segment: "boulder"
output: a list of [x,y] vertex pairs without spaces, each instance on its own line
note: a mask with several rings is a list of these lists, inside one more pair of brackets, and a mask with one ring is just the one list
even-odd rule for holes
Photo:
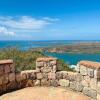
[[69,80],[64,79],[60,79],[59,81],[59,85],[63,87],[68,87],[69,85]]
[[40,86],[41,84],[40,80],[35,80],[37,81],[33,84],[36,86]]

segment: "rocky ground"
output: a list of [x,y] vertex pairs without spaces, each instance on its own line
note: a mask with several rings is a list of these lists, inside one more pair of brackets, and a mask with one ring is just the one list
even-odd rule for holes
[[20,99],[27,100],[91,100],[90,98],[78,92],[74,92],[70,90],[62,88],[50,87],[27,87],[29,88],[20,89],[22,90],[17,90],[17,91],[5,94],[0,97],[0,100],[22,100]]

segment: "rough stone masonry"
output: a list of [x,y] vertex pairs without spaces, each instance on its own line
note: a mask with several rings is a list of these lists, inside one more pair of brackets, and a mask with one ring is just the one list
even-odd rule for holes
[[15,90],[27,87],[42,86],[52,86],[56,87],[60,86],[66,88],[66,89],[69,88],[76,91],[81,92],[90,97],[96,100],[100,100],[100,63],[88,61],[81,61],[77,64],[76,71],[77,72],[59,71],[57,69],[57,58],[49,57],[44,57],[42,58],[38,58],[36,61],[36,70],[28,70],[16,73],[15,70],[13,62],[13,60],[1,60],[0,63],[0,94],[1,94]]

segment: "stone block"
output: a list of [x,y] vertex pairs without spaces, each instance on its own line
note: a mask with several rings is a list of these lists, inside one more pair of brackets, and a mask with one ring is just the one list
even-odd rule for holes
[[50,62],[51,65],[56,65],[57,63],[57,61],[55,60],[51,61]]
[[3,77],[3,84],[7,84],[9,81],[8,74],[5,74]]
[[77,83],[73,82],[70,82],[70,88],[74,90],[75,90],[76,86],[75,84]]
[[36,62],[36,67],[40,67],[39,68],[44,66],[44,62]]
[[94,76],[94,69],[88,68],[87,69],[87,73],[89,77],[93,78]]
[[60,84],[59,83],[57,80],[50,80],[50,85],[56,87]]
[[75,75],[75,79],[77,82],[81,82],[83,80],[83,76],[79,73]]
[[44,79],[48,79],[48,73],[43,73],[43,77]]
[[26,87],[33,87],[34,85],[32,80],[30,79],[29,78],[26,84]]
[[10,82],[15,81],[15,73],[10,73],[9,76],[9,80]]
[[16,71],[15,70],[14,64],[10,64],[10,69],[12,73]]
[[100,79],[100,69],[96,69],[95,71],[94,69],[94,78]]
[[10,66],[11,65],[7,64],[5,65],[4,66],[4,73],[7,73],[5,74],[10,73]]
[[26,80],[27,78],[27,77],[26,73],[22,73],[21,71],[21,78],[22,80]]
[[41,72],[46,73],[52,72],[50,71],[52,70],[51,67],[42,67],[41,70]]
[[59,85],[63,87],[68,87],[69,85],[69,80],[64,79],[60,79],[59,81]]
[[84,76],[83,79],[84,80],[88,83],[90,83],[91,78],[87,75],[88,76]]
[[4,74],[4,72],[3,65],[0,65],[0,76]]
[[41,82],[41,86],[50,86],[50,81],[46,79],[42,79]]
[[59,79],[57,80],[62,79],[63,79],[63,74],[60,72],[56,72],[56,79]]
[[48,79],[54,79],[52,80],[56,79],[56,73],[52,72],[48,73]]
[[83,75],[87,75],[87,67],[86,67],[82,65],[80,65],[80,73]]
[[97,84],[97,91],[100,95],[100,80]]
[[20,73],[16,73],[15,77],[17,82],[21,82],[22,78]]
[[3,83],[3,76],[1,76],[0,79],[0,85],[4,84]]
[[80,82],[76,82],[76,85],[75,90],[81,92],[82,92],[83,88],[83,86]]
[[35,80],[37,81],[33,84],[36,86],[40,86],[41,84],[40,80]]
[[55,72],[56,72],[57,69],[55,64],[54,66],[53,64],[53,68],[52,71]]
[[89,84],[86,80],[82,80],[82,85],[85,87],[89,87]]
[[97,90],[97,79],[93,78],[91,78],[90,85],[91,89]]
[[88,96],[95,99],[97,98],[97,92],[94,90],[88,87],[84,87],[83,89],[83,93]]
[[41,73],[37,73],[36,76],[38,80],[42,79],[43,78],[43,74]]

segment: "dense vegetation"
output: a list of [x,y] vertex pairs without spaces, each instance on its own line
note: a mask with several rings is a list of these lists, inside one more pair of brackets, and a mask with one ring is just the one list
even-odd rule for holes
[[[0,52],[0,57],[1,61],[3,59],[13,59],[14,61],[16,71],[28,70],[35,69],[36,60],[38,57],[42,57],[45,56],[42,52],[29,50],[27,51],[22,51],[16,48],[8,48],[4,49],[1,49]],[[65,64],[63,60],[58,60],[58,70],[68,70],[72,71],[71,67],[70,69],[69,66],[66,64]]]

